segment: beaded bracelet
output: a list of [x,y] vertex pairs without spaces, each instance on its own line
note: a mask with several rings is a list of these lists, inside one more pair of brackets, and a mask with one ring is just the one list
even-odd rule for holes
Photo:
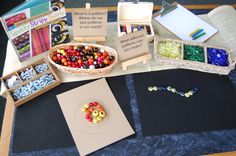
[[149,86],[148,89],[149,92],[158,91],[168,91],[174,93],[183,97],[187,97],[188,98],[195,94],[199,89],[197,86],[194,86],[193,89],[190,90],[186,92],[177,90],[176,88],[169,86],[158,87],[156,86]]
[[91,102],[87,104],[83,104],[85,105],[81,108],[81,111],[85,112],[85,118],[90,122],[97,123],[103,120],[103,119],[106,115],[104,108],[103,109],[102,105],[95,101],[96,102]]

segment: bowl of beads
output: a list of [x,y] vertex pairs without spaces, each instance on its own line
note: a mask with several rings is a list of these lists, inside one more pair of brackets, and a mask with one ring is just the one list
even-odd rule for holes
[[207,44],[197,43],[196,43],[189,41],[184,41],[169,39],[161,39],[157,37],[156,37],[154,41],[154,59],[156,63],[164,65],[170,65],[179,68],[189,69],[194,70],[211,73],[215,73],[225,75],[229,74],[230,71],[235,68],[235,61],[232,56],[232,51],[229,49],[222,47],[211,46]]
[[117,58],[118,59],[116,50],[113,49],[109,47],[95,44],[79,43],[71,43],[67,44],[64,44],[56,46],[50,50],[48,54],[48,58],[51,64],[52,64],[60,70],[64,72],[71,73],[75,73],[83,75],[104,75],[111,71],[111,70],[117,62]]

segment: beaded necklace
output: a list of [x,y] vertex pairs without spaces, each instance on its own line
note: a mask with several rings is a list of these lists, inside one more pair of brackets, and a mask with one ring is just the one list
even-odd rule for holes
[[188,98],[195,94],[199,89],[197,86],[194,86],[193,89],[189,90],[186,92],[178,90],[176,88],[169,86],[160,86],[162,87],[158,86],[150,86],[147,88],[149,92],[165,91],[168,91],[181,96],[183,97],[187,97]]

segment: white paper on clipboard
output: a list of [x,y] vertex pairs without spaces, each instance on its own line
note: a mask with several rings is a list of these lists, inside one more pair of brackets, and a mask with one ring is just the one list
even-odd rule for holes
[[[196,42],[201,43],[205,41],[215,34],[218,31],[214,27],[210,25],[195,15],[185,8],[179,4],[177,4],[177,8],[173,10],[167,14],[161,17],[160,15],[154,18],[155,20],[168,29],[176,35],[183,40]],[[199,28],[204,29],[205,35],[195,40],[193,40],[191,36],[188,36],[195,30]]]

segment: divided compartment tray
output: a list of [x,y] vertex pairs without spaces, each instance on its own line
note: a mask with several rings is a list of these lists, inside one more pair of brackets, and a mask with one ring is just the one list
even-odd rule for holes
[[[1,80],[3,85],[6,89],[6,92],[9,96],[12,101],[14,101],[14,104],[16,107],[21,105],[34,98],[40,95],[57,86],[61,83],[61,81],[56,74],[49,63],[45,60],[47,59],[41,59],[37,61],[22,68],[7,75],[2,77]],[[30,94],[20,99],[15,99],[13,95],[13,92],[25,86],[30,84],[31,82],[36,80],[48,74],[53,76],[54,81],[53,81],[49,84],[47,84],[41,88],[40,88],[37,90],[36,90]],[[13,87],[8,87],[6,80],[7,80],[13,76],[13,75],[18,76],[16,77],[20,80],[19,84]],[[34,77],[31,78],[26,80],[23,80],[21,76],[21,72],[27,70],[25,69],[30,69],[33,71]],[[42,64],[45,63],[47,67],[47,69],[43,71],[39,72],[36,71],[35,68],[38,65]]]
[[[170,39],[161,39],[157,36],[156,35],[154,42],[154,52],[153,54],[155,63],[163,65],[170,65],[179,68],[194,70],[203,72],[220,74],[221,75],[228,75],[230,71],[234,69],[235,67],[235,60],[234,60],[231,52],[230,49],[224,48],[223,47],[211,46],[207,44],[201,43],[197,43],[189,41],[185,41]],[[207,48],[213,48],[227,52],[228,56],[228,66],[221,66],[208,63]],[[159,44],[163,43],[164,42],[172,42],[177,43],[181,45],[180,50],[181,50],[179,58],[173,58],[160,55],[157,49]],[[204,60],[203,62],[195,61],[184,59],[184,46],[196,46],[204,49]]]

